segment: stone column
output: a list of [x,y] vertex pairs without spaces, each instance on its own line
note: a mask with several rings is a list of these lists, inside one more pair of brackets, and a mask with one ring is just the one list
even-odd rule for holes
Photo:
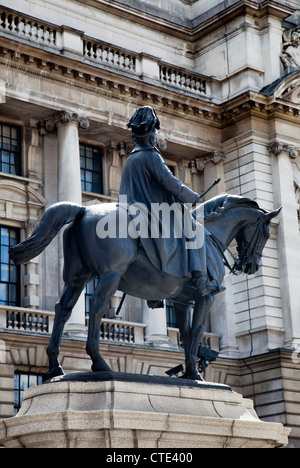
[[[57,115],[55,123],[57,128],[58,148],[58,201],[68,201],[82,204],[81,185],[80,155],[79,146],[79,136],[78,129],[79,125],[83,128],[88,128],[89,124],[87,119],[79,116],[75,113],[70,113],[63,111]],[[85,321],[85,305],[84,294],[83,292],[73,310],[71,317],[66,326],[66,332],[73,335],[83,334],[86,332]],[[63,258],[62,235],[59,240],[60,275],[62,279],[63,267]]]
[[148,306],[146,301],[142,301],[143,322],[147,325],[145,331],[145,344],[154,346],[165,347],[170,347],[169,339],[167,335],[167,331],[166,312],[165,308],[155,309],[150,309]]
[[268,148],[272,158],[273,181],[274,193],[274,203],[276,208],[282,206],[277,238],[279,271],[282,303],[282,311],[285,330],[285,346],[289,348],[299,347],[300,341],[300,271],[299,267],[300,263],[300,241],[299,228],[292,163],[292,160],[297,158],[299,152],[297,148],[280,142],[275,142]]
[[[215,297],[215,303],[211,310],[210,314],[211,332],[221,335],[220,350],[221,354],[234,357],[238,355],[238,349],[235,334],[235,321],[233,303],[232,283],[230,277],[225,277],[223,284],[227,289],[225,293],[220,294]],[[221,178],[221,182],[212,190],[206,195],[205,199],[208,200],[217,195],[225,192],[224,171],[223,163],[225,159],[224,153],[214,151],[208,154],[203,158],[197,159],[192,166],[192,171],[203,172],[204,184],[204,189],[210,186],[216,179]]]
[[88,123],[87,119],[80,118],[77,114],[63,111],[58,116],[56,123],[58,140],[58,201],[71,201],[80,204],[82,203],[81,188],[80,154],[79,149],[79,139],[78,128],[79,124],[84,128],[88,128]]

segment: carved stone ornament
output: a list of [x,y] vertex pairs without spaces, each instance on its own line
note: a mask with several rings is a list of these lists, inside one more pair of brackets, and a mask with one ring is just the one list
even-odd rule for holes
[[284,31],[283,36],[283,52],[281,56],[281,60],[285,69],[289,72],[295,70],[300,69],[300,27],[298,26],[297,28]]
[[277,156],[284,152],[288,153],[291,159],[295,159],[297,158],[299,154],[299,150],[297,147],[290,145],[277,141],[276,141],[269,145],[268,144],[268,149],[270,153]]
[[53,119],[50,119],[40,124],[41,129],[41,133],[50,133],[54,131],[58,125],[74,124],[78,124],[82,129],[86,129],[90,127],[89,119],[86,117],[80,116],[76,113],[72,113],[64,110],[55,115]]
[[160,136],[157,140],[157,145],[160,150],[162,150],[162,151],[167,149],[167,140],[165,138],[161,137]]
[[86,129],[89,127],[89,123],[88,118],[80,116],[76,113],[71,113],[67,111],[63,110],[57,114],[56,120],[56,124],[61,123],[61,124],[78,123],[81,128]]
[[207,164],[212,163],[216,165],[224,161],[225,159],[225,154],[221,152],[217,151],[213,151],[212,153],[206,154],[204,158],[200,158],[195,160],[191,162],[190,166],[191,172],[192,173],[202,172]]

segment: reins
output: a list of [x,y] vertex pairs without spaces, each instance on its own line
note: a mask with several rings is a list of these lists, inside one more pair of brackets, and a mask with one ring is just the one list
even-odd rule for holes
[[[223,258],[224,265],[228,268],[233,275],[238,276],[242,275],[242,271],[237,272],[238,265],[241,263],[239,257],[235,256],[232,252],[210,229],[205,226],[205,228],[208,232],[215,246],[218,250]],[[254,252],[257,241],[257,234],[258,230],[261,220],[258,220],[250,226],[253,227],[257,224],[257,227],[254,233],[251,241],[247,249],[247,256],[249,256],[249,252]],[[224,252],[227,251],[230,255],[234,261],[233,268],[230,264]]]

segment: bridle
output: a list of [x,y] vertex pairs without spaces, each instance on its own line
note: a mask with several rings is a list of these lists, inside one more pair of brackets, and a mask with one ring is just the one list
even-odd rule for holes
[[[242,236],[243,232],[250,229],[256,227],[255,231],[249,244],[245,252],[242,257],[234,255],[230,249],[206,226],[205,227],[213,243],[222,256],[224,265],[229,269],[232,274],[236,276],[240,276],[243,272],[243,266],[246,262],[244,261],[255,254],[256,254],[262,257],[262,251],[258,250],[259,235],[261,231],[263,223],[263,219],[258,219],[257,221],[244,227],[240,233],[236,237]],[[232,258],[234,262],[234,266],[231,266],[224,252],[228,252]]]

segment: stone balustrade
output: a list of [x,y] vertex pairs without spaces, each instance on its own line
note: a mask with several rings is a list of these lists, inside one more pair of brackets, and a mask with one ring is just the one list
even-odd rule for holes
[[124,71],[132,72],[136,72],[136,68],[137,56],[129,52],[104,44],[98,42],[83,40],[83,52],[84,56],[97,62],[102,64],[120,69]]
[[129,344],[133,345],[144,344],[144,329],[146,328],[146,324],[141,323],[127,322],[119,320],[109,319],[102,319],[100,334],[100,340],[107,342],[113,342]]
[[[50,334],[52,331],[55,313],[50,311],[35,310],[25,308],[0,305],[0,330],[3,331],[7,330],[17,332],[23,332],[35,334]],[[106,342],[113,342],[131,344],[133,345],[144,344],[144,330],[147,324],[130,322],[103,318],[101,325],[100,339]],[[86,321],[88,325],[88,317]]]
[[6,330],[18,332],[36,333],[43,334],[47,334],[51,332],[53,326],[54,318],[54,312],[47,311],[35,310],[24,308],[18,307],[4,306],[0,305],[0,330]]
[[57,30],[56,28],[45,24],[35,19],[23,16],[18,13],[14,13],[7,10],[3,10],[1,7],[0,12],[0,30],[6,33],[14,34],[27,40],[30,40],[34,42],[48,46],[56,46]]
[[70,54],[72,58],[76,57],[94,66],[100,66],[124,73],[129,73],[139,79],[146,79],[154,80],[164,86],[171,87],[176,92],[192,94],[211,99],[211,80],[199,74],[160,62],[159,58],[126,50],[111,44],[104,43],[96,39],[85,36],[84,32],[63,26],[55,26],[31,17],[26,16],[0,6],[0,32],[5,36],[16,36],[26,42],[34,43],[41,47],[61,52],[65,56]]
[[184,92],[195,93],[202,96],[207,96],[208,92],[208,82],[205,78],[187,71],[177,68],[166,65],[161,64],[159,68],[160,68],[160,81],[164,84],[169,86],[174,87]]
[[[51,334],[53,326],[55,313],[50,311],[36,310],[19,307],[0,305],[0,331],[22,332],[47,335]],[[146,324],[126,321],[118,319],[112,319],[104,318],[101,323],[100,340],[104,342],[115,343],[123,343],[129,345],[145,345],[145,332]],[[220,336],[212,333],[205,333],[203,338],[202,345],[219,352],[219,344]],[[176,348],[181,348],[179,328],[168,328],[167,331],[171,347]],[[88,316],[85,323],[88,325]]]

